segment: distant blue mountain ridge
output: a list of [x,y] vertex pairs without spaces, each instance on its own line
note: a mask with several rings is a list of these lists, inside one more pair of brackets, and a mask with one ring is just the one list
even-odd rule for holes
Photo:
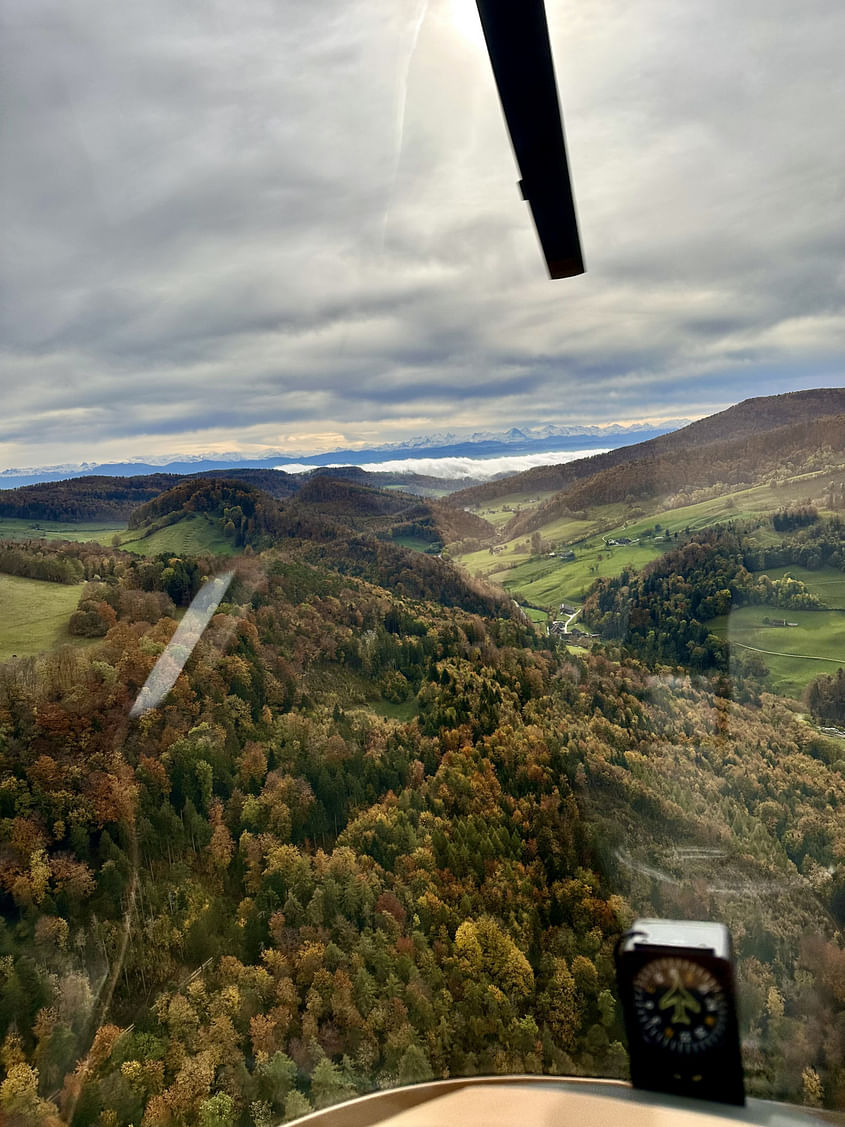
[[164,462],[118,462],[72,466],[53,466],[0,471],[0,490],[87,476],[138,476],[156,473],[192,474],[216,470],[225,471],[237,468],[284,469],[285,465],[307,466],[356,465],[404,460],[458,457],[478,459],[515,455],[591,450],[597,447],[612,449],[645,441],[684,426],[687,420],[674,420],[669,423],[651,428],[642,426],[603,428],[596,427],[566,428],[570,432],[534,437],[514,428],[505,435],[488,437],[474,436],[468,439],[429,445],[417,445],[416,440],[406,443],[355,450],[336,450],[310,455],[278,453],[258,459],[230,454]]

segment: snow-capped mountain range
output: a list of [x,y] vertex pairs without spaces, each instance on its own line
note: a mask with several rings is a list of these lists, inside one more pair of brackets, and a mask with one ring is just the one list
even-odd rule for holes
[[438,432],[360,449],[339,448],[312,454],[266,451],[258,455],[235,451],[195,454],[145,455],[128,457],[124,461],[107,463],[85,462],[0,470],[0,489],[87,475],[108,476],[133,476],[154,472],[188,473],[204,470],[224,469],[229,466],[284,469],[285,465],[361,464],[388,461],[401,452],[407,458],[455,457],[487,458],[503,454],[531,453],[555,450],[575,450],[595,446],[598,440],[603,447],[613,447],[643,441],[686,425],[689,420],[679,419],[653,423],[594,425],[543,424],[513,427],[506,431]]

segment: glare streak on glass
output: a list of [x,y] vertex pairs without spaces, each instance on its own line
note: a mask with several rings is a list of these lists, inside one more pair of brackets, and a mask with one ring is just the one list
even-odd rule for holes
[[198,592],[172,638],[159,658],[141,690],[130,712],[131,718],[137,718],[158,705],[171,689],[223,598],[235,573],[230,571],[210,579]]
[[396,128],[396,144],[393,171],[382,226],[382,251],[384,250],[391,207],[396,184],[404,141],[405,121],[407,111],[409,82],[412,64],[416,53],[421,31],[428,11],[429,0],[419,0],[416,17],[403,76],[400,80],[401,92],[397,102],[398,106],[398,116]]

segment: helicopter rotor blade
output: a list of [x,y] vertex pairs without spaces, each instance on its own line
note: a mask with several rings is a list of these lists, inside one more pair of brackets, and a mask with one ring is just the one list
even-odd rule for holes
[[529,203],[550,276],[556,278],[577,276],[585,272],[570,177],[545,10],[544,0],[476,0],[496,84],[522,179],[520,185],[524,199]]

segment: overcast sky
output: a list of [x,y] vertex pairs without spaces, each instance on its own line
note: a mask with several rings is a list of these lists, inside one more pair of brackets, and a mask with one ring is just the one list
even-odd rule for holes
[[463,427],[503,429],[516,423],[601,422],[699,415],[754,395],[845,383],[845,129],[845,3],[828,0],[546,0],[588,274],[549,282],[518,180],[472,0],[142,0],[2,0],[2,341],[0,467],[166,453],[270,448],[306,452]]

